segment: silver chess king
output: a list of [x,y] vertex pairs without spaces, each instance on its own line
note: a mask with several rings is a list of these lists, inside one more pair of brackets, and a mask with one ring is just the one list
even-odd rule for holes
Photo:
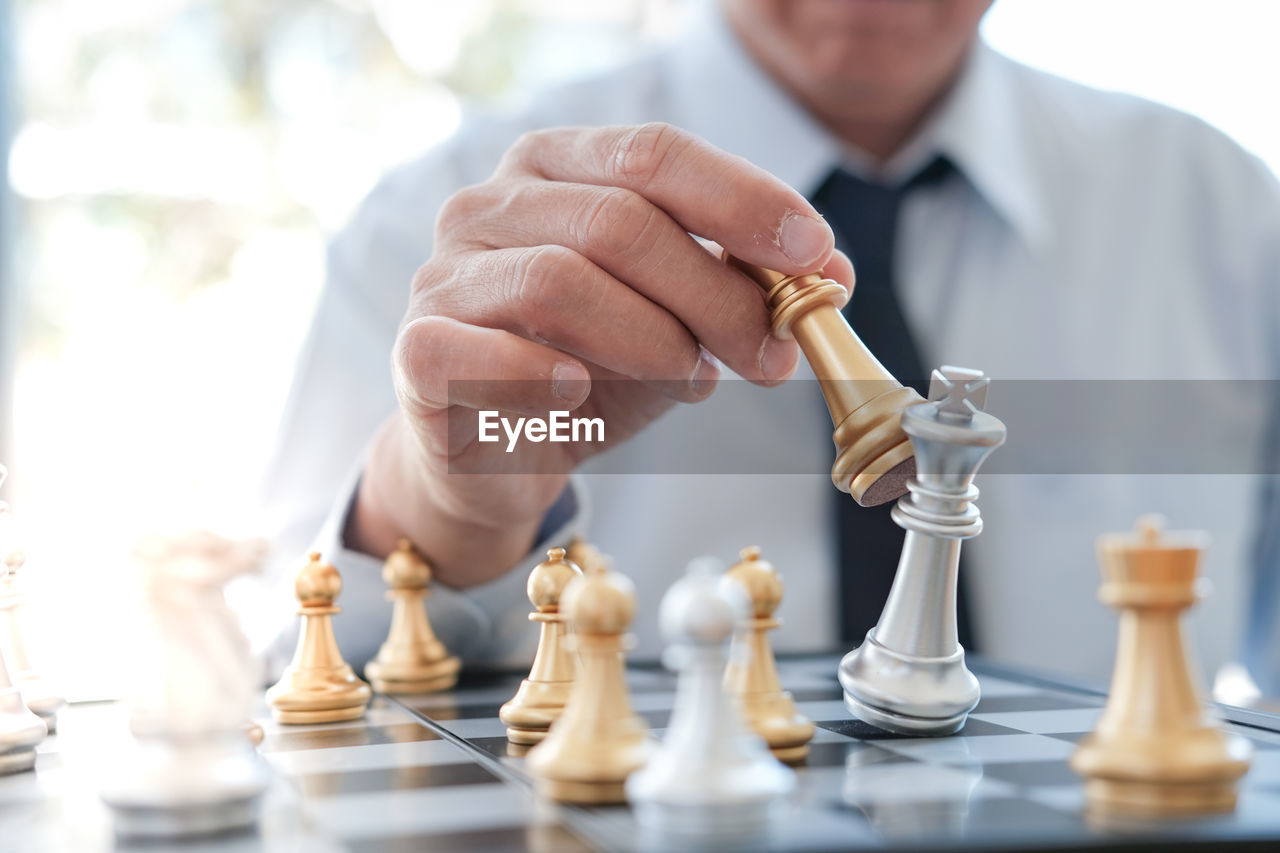
[[961,728],[980,696],[978,681],[966,667],[957,632],[957,579],[961,542],[982,532],[982,519],[974,501],[979,494],[972,481],[984,459],[1006,440],[1006,427],[1000,420],[983,411],[989,379],[980,371],[944,366],[932,373],[928,402],[907,407],[900,421],[913,446],[917,473],[907,482],[908,492],[894,507],[891,518],[907,532],[890,594],[878,623],[869,631],[862,645],[845,655],[838,670],[847,709],[862,721],[896,733],[932,736],[951,734]]

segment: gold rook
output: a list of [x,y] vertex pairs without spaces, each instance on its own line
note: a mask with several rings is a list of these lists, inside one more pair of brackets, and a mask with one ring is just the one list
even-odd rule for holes
[[1236,781],[1248,770],[1251,750],[1244,738],[1218,730],[1217,717],[1205,706],[1184,646],[1180,617],[1201,595],[1197,574],[1205,537],[1195,533],[1165,533],[1160,516],[1140,518],[1135,533],[1106,535],[1097,542],[1104,580],[1098,597],[1121,612],[1115,669],[1107,703],[1093,733],[1082,740],[1070,760],[1072,768],[1084,777],[1090,815],[1106,819],[1113,816],[1161,816],[1229,811],[1236,806]]

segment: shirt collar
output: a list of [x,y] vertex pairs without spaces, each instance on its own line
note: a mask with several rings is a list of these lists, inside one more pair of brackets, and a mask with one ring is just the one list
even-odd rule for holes
[[872,170],[869,157],[836,139],[765,72],[734,35],[716,2],[699,3],[686,34],[672,46],[670,87],[676,123],[723,149],[745,157],[810,197],[834,168],[843,165],[860,174],[894,182],[907,179],[936,155],[946,155],[994,211],[1030,243],[1038,240],[1046,233],[1046,215],[1032,155],[1034,145],[1024,121],[1015,114],[1014,63],[979,41],[975,45],[956,84],[921,130],[884,166]]
[[1034,160],[1033,130],[1025,116],[1018,115],[1015,74],[1017,65],[979,40],[974,47],[958,82],[920,133],[899,154],[909,154],[916,143],[948,157],[992,208],[1028,242],[1037,242],[1047,234],[1047,213],[1040,177],[1041,171]]

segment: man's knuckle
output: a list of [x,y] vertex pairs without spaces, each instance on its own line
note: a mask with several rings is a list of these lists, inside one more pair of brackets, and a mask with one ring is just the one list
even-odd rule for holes
[[460,189],[448,197],[442,205],[437,216],[437,230],[446,229],[456,224],[471,219],[487,206],[489,193],[484,185],[471,185]]
[[575,275],[580,267],[578,261],[580,256],[566,247],[555,245],[546,245],[520,254],[516,270],[510,282],[509,300],[529,312],[536,312],[553,301],[553,295],[571,277]]
[[428,261],[415,273],[408,300],[399,325],[399,332],[403,334],[411,324],[424,318],[435,316],[440,313],[438,298],[440,283],[440,273],[438,267]]
[[536,180],[519,180],[508,183],[500,194],[496,196],[488,214],[494,222],[527,224],[549,214],[555,203],[555,196],[547,191],[551,185],[544,181]]
[[611,171],[614,177],[625,183],[642,186],[652,182],[661,171],[682,136],[682,131],[665,122],[652,122],[627,129],[617,140],[611,159]]
[[421,298],[438,286],[442,278],[442,266],[434,257],[417,268],[412,278],[410,289],[412,295]]
[[549,133],[545,130],[540,129],[527,131],[521,134],[510,147],[504,160],[516,163],[523,163],[545,146]]
[[392,355],[393,376],[397,393],[405,403],[422,403],[427,395],[432,377],[428,367],[436,362],[436,357],[440,344],[441,331],[430,317],[418,317],[402,325],[394,343]]
[[576,239],[589,246],[594,253],[609,258],[618,258],[633,255],[638,247],[648,242],[657,210],[634,191],[617,188],[608,188],[592,195],[579,214]]

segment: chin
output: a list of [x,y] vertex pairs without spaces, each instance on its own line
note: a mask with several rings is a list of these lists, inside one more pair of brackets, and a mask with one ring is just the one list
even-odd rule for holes
[[723,0],[747,43],[779,76],[811,102],[834,103],[857,101],[889,105],[895,102],[917,102],[943,87],[959,65],[991,0]]
[[[879,40],[856,37],[835,36],[822,39],[801,52],[805,73],[815,87],[827,90],[864,90],[888,93],[910,87],[919,76],[922,67],[928,67],[929,58],[919,56],[906,45],[890,43]],[[885,0],[856,0],[856,2],[882,2]]]

